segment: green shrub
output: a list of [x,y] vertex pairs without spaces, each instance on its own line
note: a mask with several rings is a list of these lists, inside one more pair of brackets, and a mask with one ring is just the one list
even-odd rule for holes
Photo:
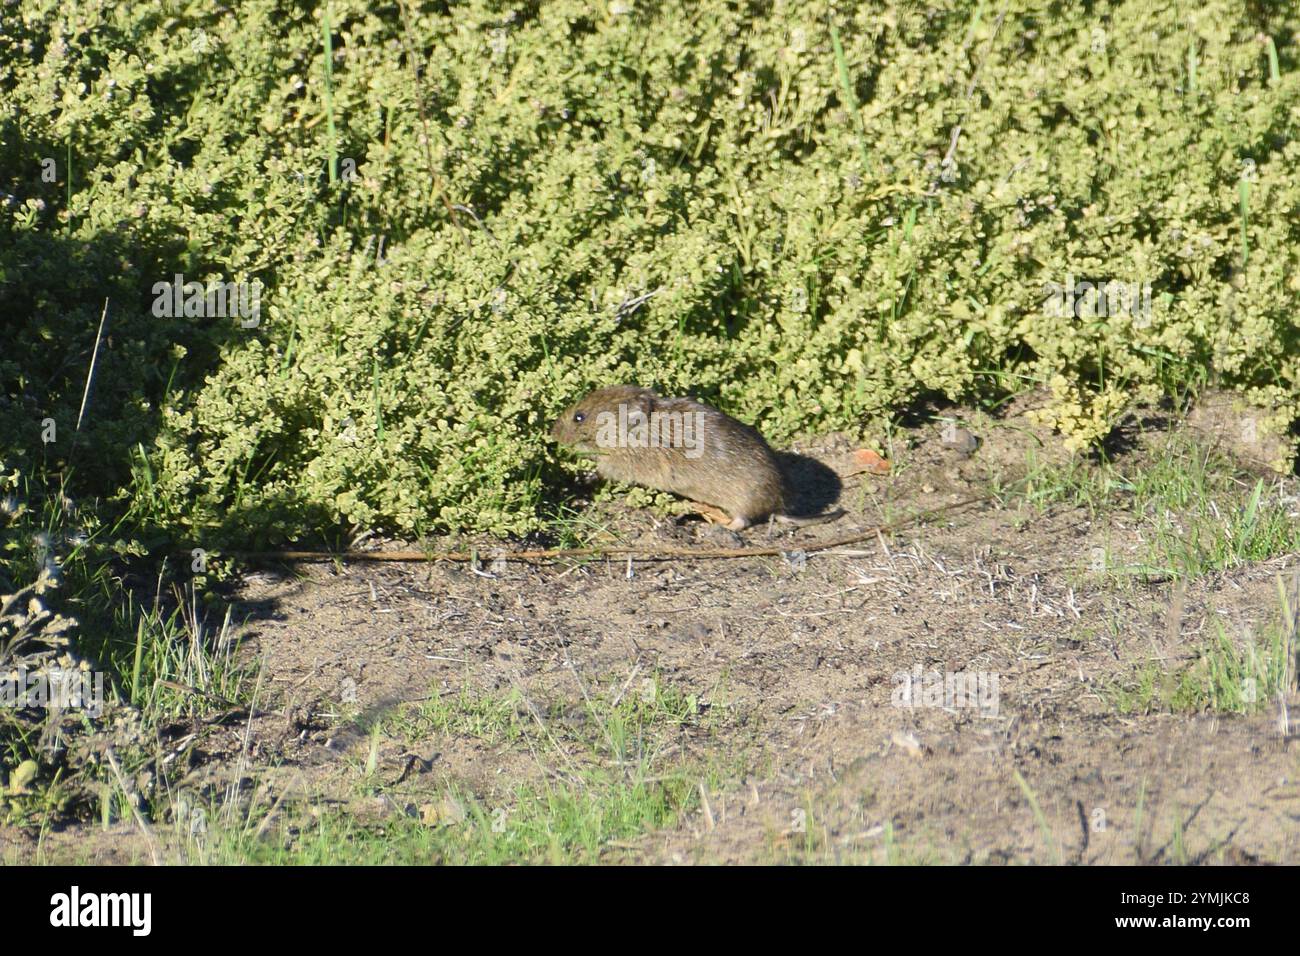
[[[896,4],[616,2],[329,3],[331,65],[328,89],[320,6],[278,2],[125,4],[33,0],[0,13],[0,295],[8,334],[0,361],[0,452],[10,467],[72,469],[86,492],[117,497],[143,524],[197,543],[281,539],[350,526],[519,532],[536,526],[563,482],[544,437],[551,416],[587,387],[627,380],[697,393],[762,426],[776,441],[823,429],[869,430],[919,398],[987,399],[1039,382],[1053,397],[1044,415],[1075,448],[1102,438],[1127,406],[1209,377],[1274,410],[1279,431],[1300,420],[1297,336],[1300,82],[1296,12],[1234,2],[1007,3]],[[154,317],[152,286],[174,276],[264,283],[262,322]],[[1044,285],[1069,276],[1152,285],[1152,314],[1081,318],[1044,309]],[[74,429],[105,298],[108,326],[81,432]],[[40,441],[45,418],[58,423],[58,441]],[[42,182],[42,159],[55,160],[56,181]]]

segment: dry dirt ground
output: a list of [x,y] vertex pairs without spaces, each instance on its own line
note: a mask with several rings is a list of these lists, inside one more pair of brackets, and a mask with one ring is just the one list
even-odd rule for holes
[[[699,717],[669,734],[666,757],[711,769],[695,804],[675,824],[606,846],[596,858],[613,862],[1300,863],[1300,757],[1295,720],[1274,703],[1253,716],[1182,712],[1133,698],[1141,674],[1179,674],[1215,634],[1264,634],[1279,620],[1279,581],[1294,590],[1297,554],[1181,580],[1096,574],[1096,554],[1139,554],[1143,533],[1129,514],[1059,503],[1036,509],[1012,497],[959,508],[926,523],[823,552],[808,546],[920,510],[979,495],[1024,470],[1027,452],[1049,456],[1053,440],[1012,413],[998,422],[967,415],[982,444],[971,456],[945,446],[938,425],[921,426],[895,442],[892,475],[846,477],[841,502],[850,513],[831,525],[746,532],[744,544],[777,543],[787,555],[729,560],[599,559],[548,563],[302,565],[251,572],[238,590],[235,620],[245,620],[244,653],[262,662],[258,704],[269,712],[252,720],[175,729],[175,740],[189,733],[187,787],[215,789],[255,779],[264,800],[282,808],[324,801],[364,816],[437,814],[450,780],[491,806],[508,804],[519,782],[563,776],[566,759],[535,744],[586,702],[666,689],[690,698]],[[504,741],[457,729],[370,732],[373,717],[430,699],[509,700],[534,735]],[[616,500],[592,506],[593,519],[627,543],[704,548],[735,546],[735,536],[693,520],[627,508]],[[139,833],[128,822],[106,833],[92,827],[45,835],[44,851],[55,857],[75,845],[94,859],[142,859]],[[843,473],[849,445],[830,439],[801,450]],[[932,675],[972,677],[971,696],[933,694]],[[366,763],[386,784],[381,795],[359,793],[355,781]],[[9,831],[0,846],[8,857],[30,853],[31,837]],[[902,699],[903,673],[924,678],[911,704]],[[1291,716],[1300,709],[1293,687],[1286,700]]]

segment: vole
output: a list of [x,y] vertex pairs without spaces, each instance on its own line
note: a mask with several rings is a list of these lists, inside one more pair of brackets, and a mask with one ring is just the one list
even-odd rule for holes
[[785,483],[774,452],[756,429],[708,405],[685,398],[662,397],[650,389],[627,385],[595,389],[563,413],[550,432],[555,441],[596,457],[598,475],[606,479],[627,482],[677,494],[699,503],[725,512],[726,526],[736,532],[768,517],[802,526],[840,517],[842,510],[806,518],[785,515]]

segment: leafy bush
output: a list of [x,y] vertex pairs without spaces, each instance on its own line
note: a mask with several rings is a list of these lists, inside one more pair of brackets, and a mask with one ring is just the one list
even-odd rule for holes
[[[34,0],[0,11],[0,292],[7,335],[0,366],[0,456],[10,468],[72,470],[84,492],[115,497],[144,524],[197,543],[288,538],[348,525],[517,532],[536,526],[562,479],[544,440],[550,417],[587,387],[627,380],[698,393],[783,440],[804,431],[869,429],[923,396],[986,400],[1038,383],[1051,391],[1045,415],[1074,448],[1102,438],[1127,406],[1209,377],[1274,410],[1279,431],[1300,420],[1297,336],[1300,81],[1295,10],[1226,1],[1105,3],[913,4],[610,2],[369,2],[118,5]],[[174,277],[263,282],[261,321],[155,316],[153,287]],[[1090,317],[1044,307],[1045,285],[1069,278],[1152,285],[1151,313]],[[85,414],[81,402],[106,298],[106,329]],[[42,442],[45,419],[56,422],[58,440]]]

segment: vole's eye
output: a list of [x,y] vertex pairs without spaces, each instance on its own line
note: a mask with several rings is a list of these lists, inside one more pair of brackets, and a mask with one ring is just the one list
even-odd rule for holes
[[580,412],[576,412],[573,417],[573,421],[576,423],[582,423],[585,419],[585,413]]

